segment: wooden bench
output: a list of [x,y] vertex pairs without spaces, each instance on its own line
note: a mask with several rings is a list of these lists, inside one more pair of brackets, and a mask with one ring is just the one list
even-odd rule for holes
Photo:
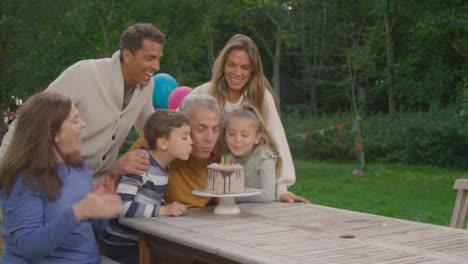
[[463,229],[467,227],[468,204],[468,179],[456,179],[455,183],[453,188],[457,190],[457,195],[450,226],[457,228],[461,228]]

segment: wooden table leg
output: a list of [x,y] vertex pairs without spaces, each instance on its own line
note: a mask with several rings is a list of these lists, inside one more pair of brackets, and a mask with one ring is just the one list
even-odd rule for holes
[[146,234],[140,232],[139,239],[139,254],[140,264],[148,264],[152,263],[165,264],[171,263],[186,264],[215,264],[219,263],[228,264],[240,264],[238,262],[223,258],[219,256],[179,244],[171,241]]
[[146,242],[145,237],[144,235],[140,233],[139,238],[139,263],[142,264],[150,264],[150,254],[148,246]]

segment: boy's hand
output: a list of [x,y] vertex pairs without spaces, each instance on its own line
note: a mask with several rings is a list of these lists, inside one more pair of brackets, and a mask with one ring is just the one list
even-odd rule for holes
[[185,211],[186,211],[186,207],[182,204],[176,203],[178,202],[174,202],[166,206],[161,206],[159,210],[159,215],[162,216],[180,216],[184,215]]

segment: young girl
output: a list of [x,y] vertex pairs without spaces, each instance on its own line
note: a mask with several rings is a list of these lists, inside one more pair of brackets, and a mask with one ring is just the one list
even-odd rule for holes
[[276,200],[276,185],[277,175],[280,170],[281,162],[276,145],[266,128],[265,124],[258,111],[253,105],[245,104],[239,109],[227,114],[225,119],[224,128],[224,137],[226,146],[230,153],[226,156],[228,160],[233,159],[234,163],[243,165],[246,177],[246,187],[260,189],[264,192],[260,195],[254,196],[237,198],[237,202],[271,202]]

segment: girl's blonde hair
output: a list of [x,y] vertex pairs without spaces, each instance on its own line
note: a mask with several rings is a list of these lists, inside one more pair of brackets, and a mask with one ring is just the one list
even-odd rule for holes
[[279,114],[280,111],[278,101],[269,82],[264,74],[262,63],[258,49],[254,41],[245,35],[240,34],[236,34],[228,41],[216,59],[212,69],[211,89],[210,94],[214,96],[220,105],[223,112],[224,110],[225,103],[228,97],[228,86],[225,79],[224,68],[227,58],[233,50],[244,50],[248,55],[251,62],[251,75],[249,80],[242,92],[245,94],[245,98],[247,102],[256,106],[258,110],[260,110],[265,120],[268,114],[267,112],[273,110],[264,108],[264,97],[265,91],[269,91],[274,99],[276,110]]
[[[276,171],[276,176],[278,179],[281,166],[281,159],[276,142],[275,142],[270,134],[266,128],[265,122],[256,107],[250,104],[245,104],[241,105],[239,109],[232,112],[226,114],[223,129],[223,136],[225,136],[227,128],[231,120],[238,117],[242,117],[251,119],[254,123],[257,129],[256,132],[261,135],[261,139],[258,145],[266,145],[272,152],[277,158],[275,167]],[[225,150],[227,150],[227,146],[225,146]]]

